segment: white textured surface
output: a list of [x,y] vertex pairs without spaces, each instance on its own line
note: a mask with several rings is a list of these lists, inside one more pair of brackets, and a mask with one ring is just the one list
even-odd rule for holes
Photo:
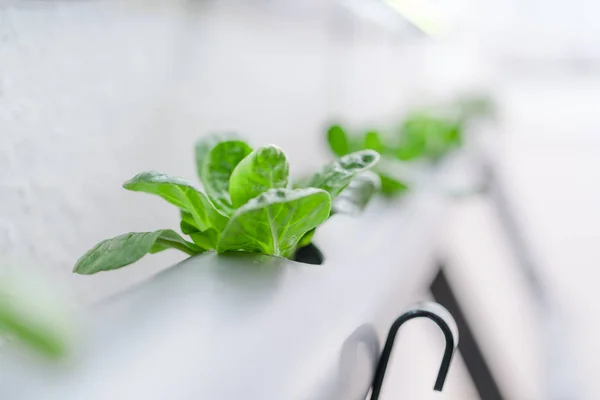
[[148,15],[125,17],[97,5],[66,5],[46,4],[5,10],[0,13],[0,72],[1,86],[0,109],[0,203],[2,210],[0,229],[1,257],[6,264],[17,266],[22,263],[36,264],[62,279],[71,279],[82,297],[91,298],[124,279],[117,274],[87,281],[69,274],[69,270],[78,256],[100,238],[128,230],[157,228],[169,222],[168,215],[151,201],[126,194],[118,184],[139,168],[161,167],[180,172],[176,157],[161,157],[161,153],[170,155],[177,140],[166,140],[160,130],[152,128],[156,120],[150,110],[166,79],[165,64],[161,59],[173,34],[173,21]]
[[311,13],[309,5],[297,13],[285,9],[216,5],[186,12],[180,2],[99,2],[21,2],[0,6],[0,220],[0,259],[3,266],[37,265],[74,290],[84,303],[100,299],[183,257],[174,253],[159,254],[126,269],[90,277],[73,276],[70,271],[78,256],[101,239],[127,232],[177,226],[177,210],[158,199],[122,190],[119,184],[141,170],[154,169],[177,175],[194,176],[192,149],[194,140],[211,130],[237,130],[257,144],[275,141],[289,153],[295,173],[317,165],[326,155],[321,139],[321,130],[328,117],[342,117],[362,124],[390,120],[412,94],[426,90],[425,78],[434,82],[430,69],[421,69],[422,51],[401,45],[397,37],[350,19],[342,11]]

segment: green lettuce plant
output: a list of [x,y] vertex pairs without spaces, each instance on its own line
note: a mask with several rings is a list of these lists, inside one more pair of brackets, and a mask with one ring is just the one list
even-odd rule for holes
[[[370,149],[376,151],[388,160],[402,161],[425,160],[432,163],[437,163],[453,150],[459,148],[463,142],[464,131],[467,125],[477,118],[488,118],[494,116],[494,109],[492,101],[486,96],[463,96],[453,103],[414,111],[408,114],[393,134],[383,135],[375,130],[369,130],[363,134],[351,135],[341,126],[336,124],[329,127],[327,131],[327,142],[332,152],[338,157],[364,149]],[[406,184],[395,177],[393,173],[385,168],[390,163],[383,163],[374,168],[381,181],[381,193],[388,196],[394,196],[405,192],[408,188]]]
[[[397,136],[384,136],[377,131],[373,130],[368,131],[362,135],[352,136],[348,134],[344,128],[337,124],[329,127],[327,131],[327,141],[332,152],[338,156],[365,149],[370,149],[376,151],[388,160],[405,161],[424,159],[434,163],[438,162],[449,152],[453,149],[459,147],[462,142],[462,124],[457,120],[435,116],[425,113],[413,113],[404,120]],[[395,196],[408,191],[408,185],[396,177],[386,167],[390,163],[386,163],[373,169],[379,176],[381,183],[380,192],[386,196]]]
[[444,156],[454,149],[458,148],[462,144],[463,136],[463,124],[462,120],[454,117],[445,117],[426,112],[415,112],[408,115],[402,124],[399,130],[399,143],[393,150],[397,159],[404,161],[420,159],[424,159],[437,164]]
[[192,256],[212,249],[220,253],[228,251],[243,251],[292,258],[297,248],[309,244],[314,230],[331,216],[332,201],[350,184],[354,177],[374,166],[379,160],[378,152],[365,150],[348,154],[325,166],[304,185],[292,185],[287,157],[278,146],[268,145],[253,150],[246,142],[233,135],[212,135],[196,144],[196,166],[204,191],[183,179],[156,172],[142,172],[123,184],[124,189],[156,195],[179,208],[181,215],[180,230],[191,239],[187,240],[172,229],[162,229],[151,232],[133,232],[102,241],[87,252],[78,260],[74,268],[74,273],[89,274],[120,268],[135,262],[144,256],[173,248]]
[[[327,131],[327,141],[331,150],[336,156],[341,157],[352,152],[368,149],[375,151],[385,158],[390,159],[395,159],[395,148],[384,141],[381,134],[376,131],[369,131],[361,136],[350,136],[342,126],[336,124],[329,127]],[[407,185],[393,176],[393,174],[386,170],[384,166],[377,166],[372,170],[378,175],[380,182],[380,191],[383,195],[390,196],[394,196],[404,192],[408,189]]]

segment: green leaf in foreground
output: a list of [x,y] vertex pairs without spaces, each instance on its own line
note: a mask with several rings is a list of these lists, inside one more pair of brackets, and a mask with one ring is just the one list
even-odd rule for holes
[[5,333],[15,338],[24,345],[45,356],[53,359],[60,358],[66,351],[64,342],[52,332],[45,330],[37,325],[34,321],[30,321],[17,314],[12,313],[0,304],[0,333]]
[[309,231],[305,234],[303,236],[298,243],[298,248],[301,248],[307,246],[311,243],[313,238],[316,231],[315,227],[313,229]]
[[208,153],[217,145],[222,142],[233,141],[238,141],[242,139],[236,134],[232,132],[226,132],[224,133],[215,133],[204,136],[204,137],[196,142],[195,147],[195,158],[198,177],[201,179],[202,171],[204,167]]
[[346,155],[350,152],[350,147],[347,134],[341,126],[337,125],[332,125],[327,132],[327,140],[330,147],[333,152],[339,157]]
[[462,127],[460,121],[444,117],[431,115],[424,113],[416,113],[409,116],[401,128],[401,143],[396,155],[401,160],[406,161],[421,158],[426,158],[434,162],[440,159],[449,152],[452,148],[460,146],[462,141]]
[[182,210],[180,211],[181,217],[180,226],[181,232],[187,235],[194,233],[200,232],[199,228],[195,225],[195,222],[192,215],[189,213]]
[[201,232],[194,224],[193,219],[190,214],[182,211],[181,216],[180,228],[183,233],[190,236],[194,243],[203,249],[209,250],[212,249],[216,249],[220,233],[213,228],[206,230]]
[[213,148],[209,150],[205,158],[203,166],[200,169],[200,177],[207,194],[218,209],[230,216],[233,212],[233,207],[229,192],[230,186],[230,179],[237,165],[253,151],[245,142],[239,140],[233,141],[226,141],[216,144]]
[[289,165],[285,153],[278,147],[274,145],[269,145],[258,148],[240,162],[231,175],[231,180],[229,186],[229,191],[234,208],[238,208],[247,202],[270,189],[281,188],[287,188],[289,180]]
[[160,173],[152,172],[142,172],[123,184],[123,188],[133,191],[143,192],[157,195],[184,211],[191,214],[196,226],[202,231],[206,230],[213,227],[219,231],[223,230],[228,218],[218,211],[206,196],[192,185],[182,178],[175,177]]
[[337,197],[342,190],[346,188],[353,178],[358,174],[367,170],[376,165],[380,158],[379,154],[372,150],[364,150],[355,152],[342,157],[332,163],[328,164],[319,172],[313,176],[308,186],[322,189],[328,192],[332,198]]
[[169,249],[176,249],[184,252],[189,255],[194,255],[207,249],[201,248],[187,241],[183,238],[176,232],[167,228],[166,230],[162,230],[153,232],[150,233],[162,232],[157,239],[155,245],[150,249],[150,253],[153,254]]
[[212,249],[216,249],[217,245],[220,235],[221,234],[212,228],[205,231],[201,232],[190,233],[189,235],[193,242],[200,247],[207,250]]
[[77,262],[74,268],[73,272],[80,274],[93,274],[102,271],[117,269],[135,262],[148,253],[156,253],[170,248],[177,249],[184,252],[189,255],[194,255],[204,250],[192,243],[185,241],[180,235],[173,231],[168,230],[159,230],[152,232],[137,232],[129,233],[105,240],[101,242],[85,253]]
[[323,190],[312,188],[305,189],[271,189],[250,201],[236,211],[223,232],[217,247],[218,253],[232,250],[254,252],[260,252],[266,254],[287,257],[292,255],[304,234],[323,223],[329,216],[331,207],[331,199],[329,194]]
[[11,273],[3,274],[0,284],[0,337],[10,343],[14,341],[44,357],[51,359],[58,359],[64,357],[72,349],[77,330],[68,307],[62,301],[60,294],[56,293],[41,281],[24,273],[20,269],[17,275]]

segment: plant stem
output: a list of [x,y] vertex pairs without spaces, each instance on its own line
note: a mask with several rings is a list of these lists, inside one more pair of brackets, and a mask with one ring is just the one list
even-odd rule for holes
[[193,249],[178,241],[162,238],[158,238],[157,242],[168,246],[172,248],[177,249],[191,256],[199,253],[202,251],[194,251]]

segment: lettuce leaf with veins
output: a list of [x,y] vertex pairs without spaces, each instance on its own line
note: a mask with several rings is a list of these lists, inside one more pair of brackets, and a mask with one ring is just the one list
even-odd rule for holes
[[299,241],[305,234],[324,222],[329,217],[331,206],[331,197],[325,190],[312,188],[305,189],[271,189],[246,203],[235,212],[222,234],[217,247],[218,253],[233,250],[240,251],[257,252],[285,257],[293,256]]
[[282,149],[274,145],[266,145],[254,151],[240,162],[231,175],[229,190],[234,207],[238,208],[247,202],[270,189],[279,188],[287,188],[289,181],[289,164],[285,154]]
[[174,231],[166,229],[152,232],[132,232],[109,239],[104,240],[85,253],[77,262],[74,268],[73,272],[86,275],[104,271],[117,269],[137,261],[149,253],[154,254],[165,250],[171,248],[180,250],[190,255],[197,254],[205,250],[193,243],[189,243]]
[[249,145],[240,140],[229,140],[217,143],[210,147],[202,160],[197,160],[198,164],[198,169],[203,186],[208,196],[212,202],[220,211],[229,216],[233,213],[234,209],[229,193],[231,176],[238,164],[248,156],[252,151]]
[[148,193],[157,195],[186,212],[192,215],[193,220],[197,227],[202,231],[212,228],[221,231],[227,222],[227,218],[222,212],[218,211],[206,195],[182,178],[176,177],[161,173],[151,171],[141,173],[124,183],[123,187],[128,190]]

